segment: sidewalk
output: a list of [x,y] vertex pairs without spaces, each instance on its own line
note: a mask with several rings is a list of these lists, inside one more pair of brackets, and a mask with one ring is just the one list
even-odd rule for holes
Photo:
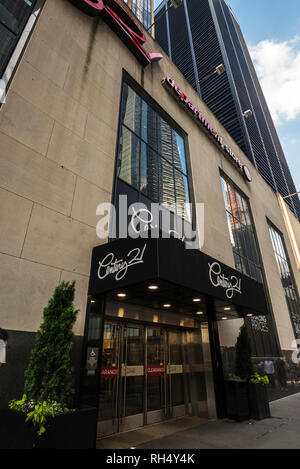
[[252,420],[244,422],[238,422],[227,420],[210,421],[193,417],[181,419],[169,423],[170,433],[164,424],[154,425],[99,441],[97,447],[100,449],[111,448],[162,449],[300,449],[300,393],[298,393],[270,403],[272,418],[259,421]]

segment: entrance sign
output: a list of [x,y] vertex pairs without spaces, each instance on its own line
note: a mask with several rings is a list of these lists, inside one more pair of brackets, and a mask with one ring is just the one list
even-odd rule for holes
[[252,182],[252,178],[249,170],[247,166],[243,165],[239,158],[237,157],[229,146],[223,142],[223,139],[218,133],[210,124],[203,115],[201,111],[194,105],[180,88],[176,85],[174,80],[169,76],[162,80],[162,85],[168,90],[172,90],[175,95],[185,107],[185,108],[197,122],[213,136],[216,142],[226,153],[230,158],[230,159],[238,168],[243,174],[243,175],[248,182]]
[[241,287],[241,279],[234,275],[230,276],[230,278],[226,277],[222,271],[221,265],[217,262],[213,262],[212,264],[208,263],[209,269],[209,278],[212,285],[217,288],[222,286],[226,291],[226,295],[228,299],[232,299],[235,292],[242,294]]
[[120,38],[139,61],[144,66],[163,58],[162,53],[148,53],[143,49],[143,45],[146,41],[145,35],[125,9],[115,0],[68,0],[89,16],[97,17],[97,16],[101,17]]
[[138,247],[132,249],[126,254],[126,258],[117,259],[112,251],[103,258],[99,263],[98,274],[100,281],[109,275],[114,275],[116,282],[120,280],[126,275],[129,268],[138,264],[144,263],[143,257],[146,247],[146,243],[142,249]]

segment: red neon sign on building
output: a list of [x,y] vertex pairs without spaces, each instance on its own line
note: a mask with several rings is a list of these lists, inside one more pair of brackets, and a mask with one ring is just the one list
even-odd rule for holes
[[103,19],[120,38],[137,58],[143,66],[145,66],[152,62],[160,60],[163,56],[159,53],[148,53],[143,49],[143,45],[146,41],[145,35],[125,9],[115,0],[68,0],[89,16],[101,16]]

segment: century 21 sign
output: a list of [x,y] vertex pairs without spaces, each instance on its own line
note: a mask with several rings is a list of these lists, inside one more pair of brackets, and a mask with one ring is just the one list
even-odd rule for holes
[[148,53],[143,49],[143,45],[146,41],[145,35],[125,9],[115,0],[68,0],[88,15],[93,17],[100,16],[120,38],[126,45],[129,49],[136,57],[143,66],[159,60],[163,57],[161,53]]

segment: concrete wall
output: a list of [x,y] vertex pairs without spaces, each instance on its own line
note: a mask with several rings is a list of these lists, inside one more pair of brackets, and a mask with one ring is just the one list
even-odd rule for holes
[[[205,203],[205,243],[202,251],[233,267],[234,263],[226,219],[219,174],[221,168],[249,198],[254,220],[282,348],[289,349],[293,338],[293,334],[278,270],[272,249],[266,217],[284,234],[297,283],[300,290],[299,271],[296,270],[288,238],[276,196],[169,59],[165,55],[163,60],[144,69],[121,41],[102,20],[96,20],[85,15],[66,0],[47,0],[8,92],[7,101],[0,110],[0,256],[1,260],[0,281],[0,326],[9,330],[33,332],[40,326],[43,309],[56,285],[62,280],[76,280],[76,307],[81,310],[74,330],[77,335],[83,335],[89,271],[92,247],[105,241],[97,238],[95,230],[97,219],[95,212],[99,203],[111,200],[122,74],[123,67],[187,133],[196,202]],[[247,183],[237,169],[206,134],[193,122],[191,117],[161,85],[161,79],[170,74],[243,162],[250,167],[254,182]],[[148,34],[145,49],[155,52],[162,51]]]

